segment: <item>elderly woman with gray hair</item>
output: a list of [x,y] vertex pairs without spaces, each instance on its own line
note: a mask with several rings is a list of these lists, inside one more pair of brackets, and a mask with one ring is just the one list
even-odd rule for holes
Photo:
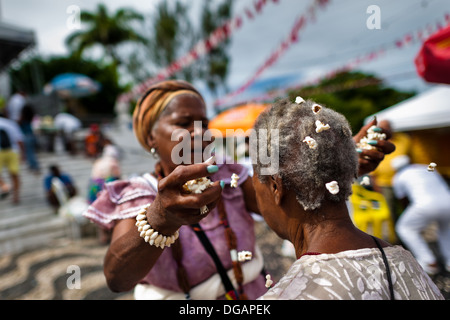
[[[259,159],[254,159],[254,173],[253,180],[258,206],[267,223],[281,238],[290,240],[294,245],[297,259],[281,280],[260,299],[443,299],[439,290],[409,252],[399,246],[393,246],[386,242],[366,234],[353,225],[345,202],[351,193],[351,186],[358,172],[358,156],[347,120],[339,113],[310,101],[297,103],[282,100],[278,102],[267,112],[260,115],[255,126],[259,144],[264,143],[261,134],[278,131],[280,141],[276,152],[279,152],[279,171],[272,175],[262,175],[264,166]],[[267,144],[268,153],[275,152]]]
[[[104,229],[111,230],[111,242],[104,259],[104,273],[110,290],[119,292],[135,289],[135,299],[255,299],[266,293],[262,256],[256,244],[252,212],[259,212],[256,202],[252,179],[245,167],[234,163],[215,164],[212,158],[204,157],[201,164],[195,159],[197,155],[204,156],[210,142],[204,138],[208,127],[206,103],[198,91],[188,82],[176,80],[167,80],[150,86],[138,102],[133,114],[133,130],[142,147],[158,159],[156,164],[150,165],[147,172],[140,176],[126,180],[109,182],[84,214]],[[370,172],[393,147],[387,140],[378,145],[380,150],[367,150],[360,154],[360,172]],[[213,183],[200,193],[186,192],[185,183],[208,176]],[[182,152],[188,154],[191,165],[180,164],[172,157],[185,137],[192,147]],[[239,176],[237,183],[231,179],[234,173]],[[246,258],[248,251],[253,253],[251,261]],[[201,146],[196,146],[196,141],[201,140]],[[328,168],[318,168],[327,172]]]

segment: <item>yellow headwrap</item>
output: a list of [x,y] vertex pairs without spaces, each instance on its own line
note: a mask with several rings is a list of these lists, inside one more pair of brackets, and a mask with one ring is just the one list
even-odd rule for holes
[[147,145],[147,139],[151,130],[159,118],[159,117],[172,99],[181,94],[193,94],[204,100],[200,94],[192,85],[185,81],[177,80],[171,80],[158,83],[150,87],[138,102],[133,114],[133,130],[135,135],[139,142],[149,153],[151,148]]

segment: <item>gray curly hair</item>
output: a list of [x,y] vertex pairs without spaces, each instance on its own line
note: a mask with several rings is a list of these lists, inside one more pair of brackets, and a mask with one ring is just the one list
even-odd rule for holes
[[[324,200],[328,200],[338,202],[346,200],[352,193],[352,183],[357,176],[358,168],[358,157],[349,124],[345,117],[337,112],[323,106],[317,114],[312,110],[317,104],[310,100],[300,103],[292,103],[287,98],[276,102],[269,110],[261,114],[255,124],[254,128],[257,135],[259,148],[263,142],[271,139],[262,139],[260,134],[265,132],[270,135],[271,130],[278,129],[279,139],[279,169],[278,174],[282,180],[283,186],[295,192],[297,201],[302,205],[305,210],[314,210],[320,208]],[[261,171],[264,167],[259,158],[252,159],[255,173],[262,184],[267,181],[269,175],[262,175]],[[332,181],[338,182],[339,190],[338,194],[330,194],[325,185]],[[316,123],[317,119],[330,126],[329,130],[316,133]],[[303,141],[308,136],[312,138],[317,142],[317,148],[313,149]],[[269,142],[266,147],[269,155],[272,151],[272,146]]]

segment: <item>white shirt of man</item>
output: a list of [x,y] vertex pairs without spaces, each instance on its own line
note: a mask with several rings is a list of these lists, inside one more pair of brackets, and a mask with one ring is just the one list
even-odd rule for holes
[[15,121],[19,121],[21,115],[22,109],[26,103],[26,98],[22,95],[18,93],[16,93],[11,97],[7,106],[8,118]]
[[80,120],[74,116],[68,113],[60,113],[54,117],[54,126],[58,129],[62,130],[65,134],[70,134],[79,129],[83,126]]
[[[11,149],[16,152],[20,152],[20,148],[18,142],[24,141],[24,137],[22,132],[20,128],[16,122],[6,118],[0,117],[0,128],[4,129],[6,133],[7,133],[11,143]],[[0,150],[1,152],[1,148],[0,146]]]
[[407,197],[410,203],[416,205],[434,206],[435,204],[450,203],[450,190],[444,179],[436,172],[429,172],[426,165],[412,164],[402,169],[394,176],[393,183],[393,187],[396,197],[400,199]]

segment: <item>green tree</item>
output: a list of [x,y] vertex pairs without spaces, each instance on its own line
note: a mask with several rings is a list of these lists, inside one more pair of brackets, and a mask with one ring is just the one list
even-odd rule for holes
[[153,20],[153,38],[150,45],[154,54],[154,62],[158,64],[167,66],[177,58],[177,54],[186,36],[187,31],[191,30],[191,25],[189,20],[186,15],[187,10],[186,6],[177,1],[174,4],[171,9],[168,2],[164,1],[159,3],[156,15]]
[[[205,81],[209,89],[215,94],[217,94],[217,90],[221,87],[227,91],[226,79],[227,79],[229,68],[228,69],[230,58],[227,50],[230,43],[229,39],[227,39],[211,50],[204,58],[200,60],[198,67],[200,68],[199,77]],[[224,0],[214,9],[211,1],[205,0],[204,2],[201,21],[202,25],[200,32],[200,37],[205,38],[231,18],[233,0]]]
[[298,90],[293,90],[289,92],[289,98],[294,101],[296,96],[301,96],[323,104],[343,114],[349,121],[354,132],[358,132],[364,123],[364,119],[372,114],[398,103],[415,95],[415,92],[404,92],[385,86],[384,81],[371,74],[356,71],[352,72],[342,72],[329,79],[322,80],[318,85],[305,87]]
[[[158,4],[156,12],[152,19],[151,33],[148,50],[154,64],[161,68],[167,67],[188,50],[189,46],[193,44],[194,36],[191,22],[188,15],[189,7],[183,4],[179,1],[171,2],[163,1]],[[173,76],[173,78],[183,78],[191,82],[193,78],[190,68],[188,68]]]
[[[189,7],[179,1],[170,2],[166,1],[160,2],[158,6],[155,14],[152,18],[151,34],[149,37],[148,55],[155,66],[160,69],[168,66],[190,50],[197,42],[210,36],[211,33],[230,19],[232,11],[232,1],[228,0],[214,1],[204,0],[200,18],[200,23],[195,29],[189,15]],[[227,51],[230,42],[226,40],[210,51],[207,55],[200,57],[198,61],[174,75],[173,78],[181,78],[188,81],[199,80],[204,81],[210,90],[214,93],[221,87],[226,88],[226,80],[228,73],[229,57]],[[139,71],[135,69],[135,74]]]
[[81,22],[87,26],[87,29],[74,32],[66,38],[66,43],[72,51],[74,55],[80,57],[85,49],[89,48],[95,45],[101,45],[107,54],[117,65],[122,62],[117,53],[117,47],[122,44],[128,42],[132,42],[147,43],[147,40],[135,31],[132,26],[132,22],[140,22],[144,21],[144,16],[132,9],[126,8],[119,9],[111,16],[104,4],[99,4],[97,8],[96,12],[82,11],[80,16]]

